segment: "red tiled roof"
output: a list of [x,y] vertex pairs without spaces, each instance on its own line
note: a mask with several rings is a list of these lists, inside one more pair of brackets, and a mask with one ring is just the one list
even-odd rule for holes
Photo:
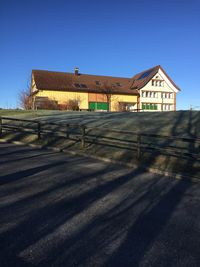
[[131,87],[133,89],[138,89],[138,90],[142,88],[153,78],[156,73],[158,73],[158,72],[160,68],[163,72],[174,86],[180,91],[180,89],[171,79],[160,65],[154,67],[144,71],[137,74],[131,78],[132,82]]
[[[101,93],[110,88],[114,94],[115,93],[133,95],[139,95],[138,90],[142,88],[152,79],[160,68],[173,85],[179,90],[180,89],[170,78],[160,65],[154,67],[144,71],[137,74],[131,78],[114,77],[110,76],[104,76],[83,74],[79,73],[77,76],[73,73],[58,72],[42,70],[33,70],[32,72],[35,82],[37,89],[46,90],[50,90],[82,92],[97,92]],[[98,81],[99,85],[96,85]]]
[[[33,70],[32,72],[37,89],[48,90],[68,91],[81,92],[98,92],[102,93],[107,87],[112,88],[112,93],[127,94],[134,95],[138,95],[138,91],[130,88],[131,84],[131,79],[127,78],[107,76],[91,75],[85,74],[81,74],[76,75],[73,73],[58,72],[41,70]],[[95,84],[97,80],[100,85]],[[77,87],[76,84],[80,84],[80,87]]]

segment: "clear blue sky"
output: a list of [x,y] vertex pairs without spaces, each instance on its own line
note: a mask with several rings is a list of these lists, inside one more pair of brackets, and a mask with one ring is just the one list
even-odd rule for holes
[[200,106],[200,6],[200,0],[171,0],[163,1],[135,0],[62,0],[0,0],[0,88],[0,107],[16,107],[19,90],[27,88],[27,83],[32,69],[41,69],[72,72],[75,66],[79,67],[82,73],[128,77],[132,76],[138,72],[160,64],[174,81],[182,89],[177,98],[177,109],[188,109],[190,104],[194,106]]

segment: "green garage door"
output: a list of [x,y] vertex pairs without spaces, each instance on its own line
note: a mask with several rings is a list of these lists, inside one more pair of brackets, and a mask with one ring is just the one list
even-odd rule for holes
[[89,109],[94,110],[96,109],[96,105],[95,104],[97,103],[93,102],[89,102]]
[[108,103],[102,102],[89,102],[89,109],[94,110],[103,110],[107,111],[108,109]]
[[97,102],[97,110],[108,110],[108,103],[102,102]]

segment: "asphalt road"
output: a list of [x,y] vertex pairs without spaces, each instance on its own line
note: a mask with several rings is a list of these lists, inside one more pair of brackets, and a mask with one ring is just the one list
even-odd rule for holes
[[0,143],[0,267],[7,267],[43,266],[90,267],[163,266],[186,266],[191,267],[200,266],[200,183],[195,183],[184,182],[119,166],[107,164],[103,162],[83,157],[77,157],[62,153],[45,150],[39,150],[10,144]]

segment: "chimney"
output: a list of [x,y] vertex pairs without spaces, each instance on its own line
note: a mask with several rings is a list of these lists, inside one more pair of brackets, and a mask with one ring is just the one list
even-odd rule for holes
[[74,71],[74,75],[78,76],[79,72],[79,68],[77,67],[75,67]]

